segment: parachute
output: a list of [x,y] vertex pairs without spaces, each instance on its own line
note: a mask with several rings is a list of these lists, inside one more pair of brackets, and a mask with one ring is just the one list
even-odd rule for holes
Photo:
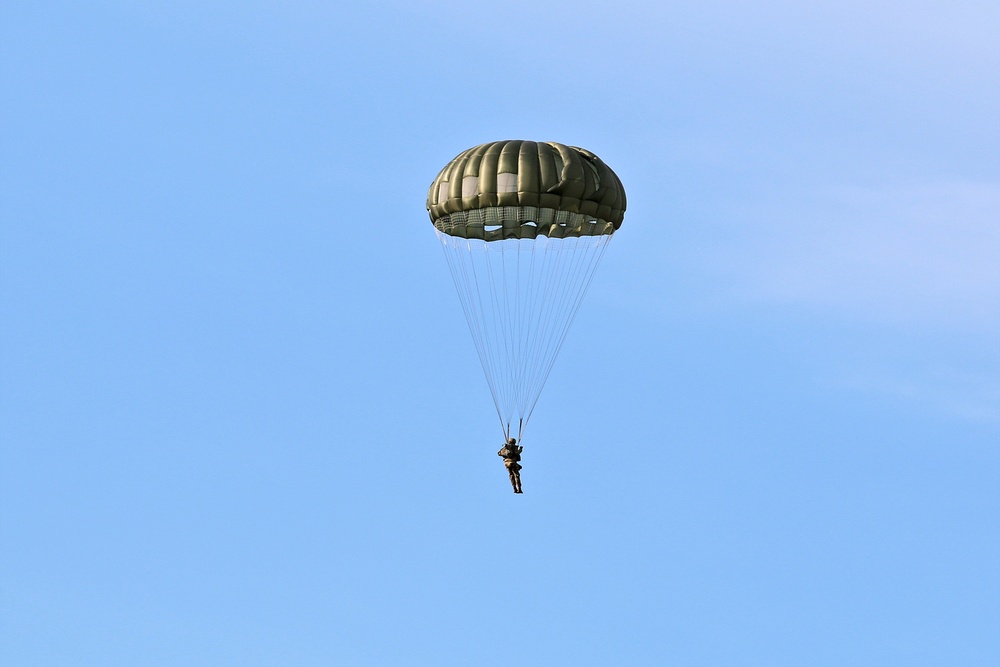
[[[625,191],[617,175],[591,151],[557,143],[510,140],[482,144],[458,154],[436,177],[429,188],[426,207],[444,252],[506,438],[515,427],[520,441],[568,331],[612,235],[622,224],[626,203]],[[610,344],[606,341],[592,341],[598,349]]]

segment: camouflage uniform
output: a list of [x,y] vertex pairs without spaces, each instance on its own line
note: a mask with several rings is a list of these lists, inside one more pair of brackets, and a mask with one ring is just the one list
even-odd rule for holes
[[522,493],[520,477],[519,473],[522,467],[519,462],[521,458],[522,446],[517,445],[515,438],[510,438],[498,452],[498,455],[504,459],[504,464],[508,471],[511,483],[515,493]]

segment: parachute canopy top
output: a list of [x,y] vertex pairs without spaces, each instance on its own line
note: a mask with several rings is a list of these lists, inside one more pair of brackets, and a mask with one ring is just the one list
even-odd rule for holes
[[436,177],[429,188],[426,205],[432,222],[438,231],[451,236],[488,241],[533,238],[542,235],[552,238],[610,235],[621,226],[626,206],[626,195],[620,179],[603,161],[590,151],[557,143],[508,140],[483,144],[459,153]]

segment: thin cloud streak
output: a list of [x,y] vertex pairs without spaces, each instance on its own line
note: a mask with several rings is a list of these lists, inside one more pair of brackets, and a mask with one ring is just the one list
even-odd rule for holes
[[921,376],[911,372],[891,371],[868,368],[847,371],[831,380],[831,384],[840,386],[872,396],[900,400],[968,421],[1000,426],[1000,382],[994,374],[961,372],[953,369],[938,369]]
[[994,184],[949,183],[886,188],[843,187],[815,193],[813,200],[782,210],[764,209],[751,214],[745,228],[754,230],[754,236],[735,239],[737,244],[721,248],[714,259],[714,271],[727,276],[733,295],[742,300],[791,304],[851,319],[1000,333],[1000,187]]

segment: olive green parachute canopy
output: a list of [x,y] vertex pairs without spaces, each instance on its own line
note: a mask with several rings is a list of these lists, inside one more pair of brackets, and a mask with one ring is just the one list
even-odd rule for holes
[[[522,141],[499,141],[475,147],[458,154],[433,180],[425,204],[442,247],[506,438],[515,436],[520,443],[551,369],[606,248],[622,223],[626,204],[625,190],[616,174],[592,152],[563,144]],[[571,394],[560,397],[563,408],[583,412],[600,405],[600,399]],[[593,341],[595,349],[603,349],[609,341]]]
[[596,155],[584,149],[551,142],[508,140],[489,143],[468,149],[457,156],[439,173],[430,186],[426,206],[435,228],[450,236],[488,241],[508,239],[532,239],[542,235],[552,238],[610,235],[621,226],[626,206],[626,195],[619,177]]

